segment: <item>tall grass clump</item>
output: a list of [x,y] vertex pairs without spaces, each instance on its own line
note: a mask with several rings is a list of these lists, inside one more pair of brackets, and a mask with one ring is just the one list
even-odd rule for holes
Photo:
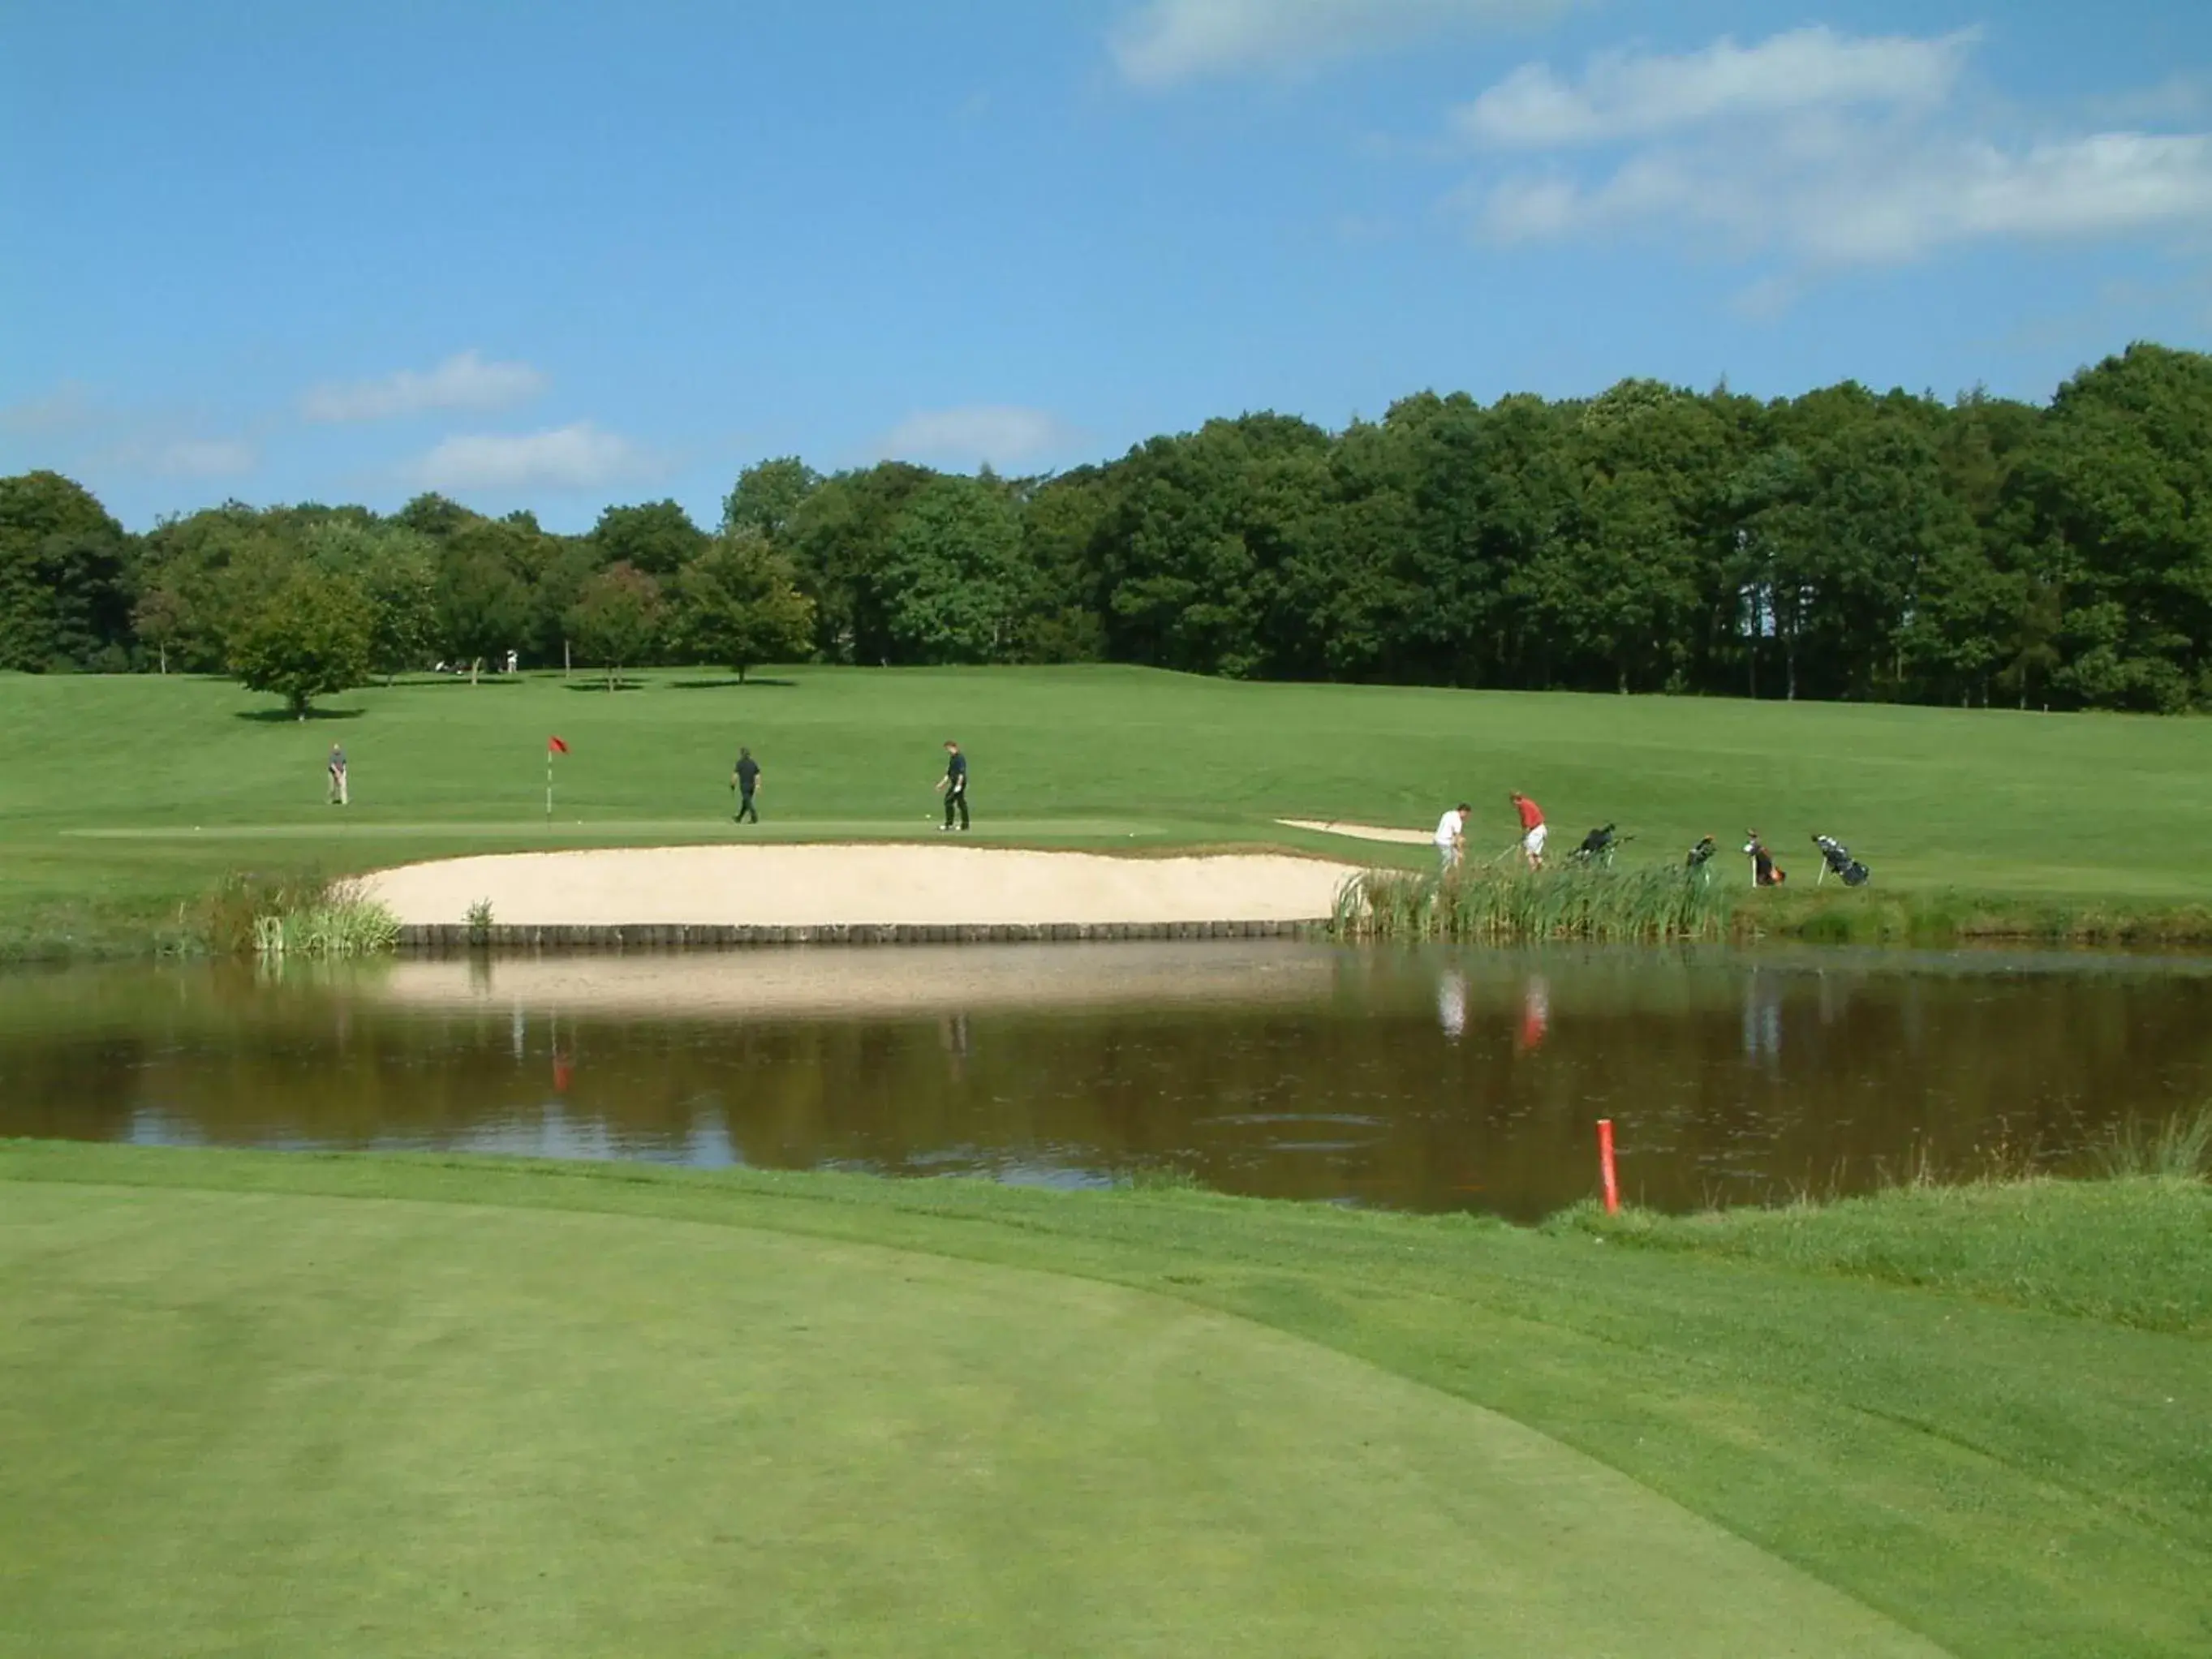
[[2101,1174],[2113,1178],[2145,1177],[2194,1180],[2212,1176],[2212,1102],[2192,1113],[2173,1114],[2154,1127],[2130,1121],[2112,1131],[2091,1154]]
[[271,912],[255,920],[254,950],[263,957],[342,957],[380,954],[396,948],[401,925],[392,913],[349,883],[327,886],[312,902],[287,910]]
[[397,947],[400,926],[397,917],[349,883],[331,883],[318,876],[290,875],[271,877],[233,873],[202,902],[187,926],[194,942],[211,955],[234,956],[337,957],[378,954]]
[[1440,875],[1375,869],[1353,877],[1339,893],[1332,922],[1340,938],[1387,942],[1536,943],[1540,942],[1644,943],[1721,939],[1729,928],[1730,890],[1673,866],[1613,868],[1566,865],[1540,871],[1466,869]]
[[220,957],[242,957],[258,953],[265,918],[296,914],[320,902],[330,884],[321,875],[294,872],[270,875],[232,871],[196,903],[185,907],[179,916],[182,948]]

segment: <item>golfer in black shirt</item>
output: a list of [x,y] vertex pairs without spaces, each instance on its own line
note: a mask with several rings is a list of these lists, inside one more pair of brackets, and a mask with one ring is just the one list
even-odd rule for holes
[[742,748],[733,772],[732,784],[738,794],[738,805],[734,821],[742,823],[749,820],[757,824],[759,821],[755,805],[755,799],[762,769],[751,756],[749,748]]
[[946,772],[938,787],[945,795],[945,812],[942,831],[951,831],[957,810],[961,831],[969,830],[970,819],[967,800],[968,761],[957,742],[947,740],[944,746],[949,754]]

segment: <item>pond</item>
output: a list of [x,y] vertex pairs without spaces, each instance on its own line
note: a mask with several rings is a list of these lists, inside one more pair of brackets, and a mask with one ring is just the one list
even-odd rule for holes
[[180,1145],[443,1150],[1101,1185],[1170,1171],[1232,1193],[1537,1218],[1592,1192],[1595,1120],[1617,1121],[1625,1195],[1670,1209],[1861,1189],[1909,1170],[2076,1164],[2118,1124],[2155,1121],[2212,1097],[2212,961],[2040,954],[1698,951],[1379,951],[1287,942],[759,950],[721,955],[413,960],[327,968],[184,965],[21,974],[0,981],[0,1134]]

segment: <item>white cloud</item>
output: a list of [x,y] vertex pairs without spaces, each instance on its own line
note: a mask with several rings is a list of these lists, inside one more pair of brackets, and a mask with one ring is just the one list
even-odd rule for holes
[[180,440],[157,446],[150,454],[150,470],[160,476],[181,478],[208,478],[234,476],[252,471],[259,462],[258,446],[245,439]]
[[489,410],[513,406],[538,396],[548,384],[547,376],[527,362],[487,362],[476,349],[469,349],[451,357],[427,372],[403,370],[377,380],[347,384],[328,383],[311,388],[301,399],[301,411],[308,421],[335,423],[379,420],[445,410]]
[[1676,55],[1604,54],[1590,63],[1579,85],[1561,81],[1546,64],[1526,65],[1455,113],[1454,125],[1468,137],[1497,146],[1556,148],[1652,135],[1739,115],[1868,106],[1933,108],[1947,100],[1978,36],[1972,30],[1928,40],[1896,36],[1856,40],[1818,26],[1784,33],[1746,48],[1726,36],[1700,51]]
[[40,436],[58,434],[82,428],[93,422],[100,412],[88,390],[78,383],[64,381],[47,394],[21,400],[0,409],[0,430],[19,434]]
[[1522,21],[1565,11],[1575,0],[1148,0],[1114,32],[1109,47],[1124,78],[1140,88],[1158,88],[1215,75],[1304,70],[1340,59],[1402,46],[1426,35],[1467,25]]
[[410,469],[413,478],[426,489],[454,493],[483,489],[583,489],[600,488],[650,470],[650,458],[631,441],[585,422],[528,434],[463,434],[445,438]]
[[1018,466],[1068,448],[1080,435],[1047,411],[1013,406],[972,406],[911,414],[887,435],[881,447],[885,458],[970,465],[985,461],[996,467]]
[[[1677,241],[1705,257],[1779,258],[1788,270],[1756,285],[1744,301],[1754,310],[1778,308],[1799,285],[1787,270],[1915,261],[1948,246],[1978,241],[2093,240],[2212,224],[2212,133],[2069,132],[2002,142],[1977,131],[1954,97],[1973,37],[1856,40],[1816,28],[1743,48],[1724,40],[1701,52],[1671,57],[1607,56],[1572,85],[1538,66],[1518,70],[1457,114],[1460,131],[1492,145],[1551,149],[1548,161],[1473,179],[1449,199],[1486,240],[1534,244],[1631,232]],[[1573,154],[1592,145],[1611,152],[1595,167]]]
[[2096,119],[2128,126],[2199,121],[2212,114],[2212,74],[2184,70],[2155,85],[2088,100],[2087,108]]

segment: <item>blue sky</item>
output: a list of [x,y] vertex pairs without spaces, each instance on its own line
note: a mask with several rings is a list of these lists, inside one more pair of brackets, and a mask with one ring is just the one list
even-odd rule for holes
[[388,509],[423,488],[578,529],[609,501],[676,496],[707,522],[742,465],[794,451],[828,470],[886,457],[1026,471],[1073,465],[1218,414],[1273,407],[1336,427],[1417,389],[1586,394],[1631,374],[1778,395],[1842,379],[2042,398],[2071,370],[2136,337],[2212,344],[2212,5],[2150,1],[1771,4],[1620,0],[763,0],[752,4],[382,0],[344,8],[272,0],[80,0],[0,9],[0,472],[52,465],[88,483],[133,527],[222,499],[358,501]]

